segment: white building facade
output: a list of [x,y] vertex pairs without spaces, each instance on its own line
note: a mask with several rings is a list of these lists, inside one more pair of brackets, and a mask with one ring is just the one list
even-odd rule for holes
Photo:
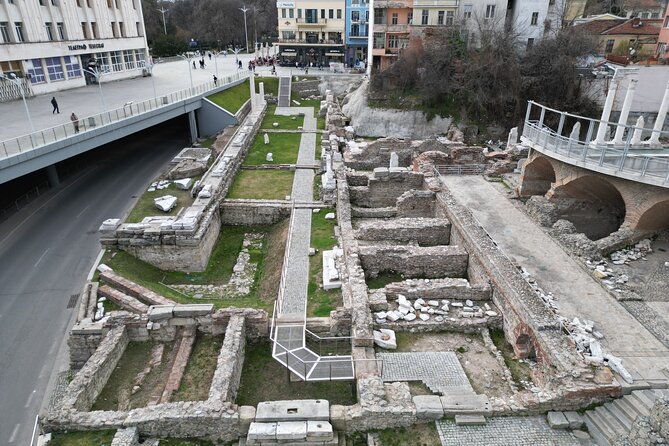
[[148,49],[145,34],[141,0],[0,0],[0,72],[5,75],[13,74],[20,79],[24,79],[29,94],[43,94],[95,83],[95,77],[83,69],[96,68],[103,73],[102,81],[116,80],[140,75],[148,57]]

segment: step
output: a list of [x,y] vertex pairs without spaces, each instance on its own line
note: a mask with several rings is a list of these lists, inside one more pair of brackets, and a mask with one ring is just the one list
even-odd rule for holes
[[598,446],[610,446],[609,438],[606,433],[608,432],[607,428],[599,415],[593,410],[586,412],[584,419],[586,425],[590,434],[593,438]]
[[640,403],[636,399],[629,397],[624,397],[613,402],[621,408],[626,411],[627,414],[635,419],[638,416],[646,414],[647,409]]
[[625,432],[629,432],[631,430],[633,422],[636,416],[632,416],[628,415],[624,408],[622,408],[615,404],[615,400],[613,403],[608,403],[604,405],[607,409],[625,429]]
[[655,400],[655,394],[646,390],[639,391],[633,392],[630,396],[637,399],[646,409],[648,414],[652,408]]
[[459,414],[455,416],[455,421],[456,425],[469,426],[474,426],[485,425],[487,421],[485,417],[481,415],[467,415]]
[[620,422],[617,419],[608,409],[606,406],[600,406],[595,409],[595,413],[597,413],[600,417],[601,422],[603,423],[601,427],[607,437],[612,438],[626,434],[627,432],[624,425]]
[[445,395],[440,397],[445,416],[464,414],[471,415],[492,415],[492,409],[486,395],[479,395],[471,393],[473,394],[467,394]]
[[640,415],[646,416],[650,413],[650,409],[648,400],[635,392],[625,397],[629,400],[630,404],[633,404]]

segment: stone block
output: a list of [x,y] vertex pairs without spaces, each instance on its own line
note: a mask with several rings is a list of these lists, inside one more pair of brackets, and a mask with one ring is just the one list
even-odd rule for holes
[[149,321],[153,322],[163,320],[169,319],[173,317],[173,311],[174,305],[159,305],[157,306],[153,306],[149,307],[148,315]]
[[256,410],[254,406],[240,406],[239,410],[239,414],[240,424],[244,431],[248,430],[255,418]]
[[565,429],[569,428],[569,422],[563,413],[558,411],[552,411],[547,413],[547,421],[551,428],[556,429]]
[[253,441],[272,440],[276,440],[277,423],[252,422],[249,427],[249,430],[247,436],[248,440]]
[[470,414],[487,415],[491,414],[492,409],[486,395],[478,395],[471,393],[456,393],[452,394],[447,394],[441,397],[440,398],[445,415]]
[[582,415],[575,411],[567,411],[563,413],[565,417],[569,423],[569,429],[581,429],[584,424],[584,420]]
[[378,167],[373,169],[374,177],[377,178],[384,178],[388,177],[389,173],[389,169],[387,168],[382,167]]
[[305,440],[307,436],[307,421],[281,421],[276,423],[276,439],[280,441],[281,440]]
[[484,416],[480,415],[460,415],[455,415],[455,421],[456,425],[467,426],[477,426],[486,424],[486,420]]
[[287,400],[283,401],[260,402],[257,407],[256,418],[256,422],[263,422],[284,421],[299,420],[328,421],[330,415],[329,402],[326,400]]
[[190,317],[203,316],[212,313],[214,309],[214,304],[189,304],[187,305],[178,305],[174,306],[173,311],[174,317]]
[[416,408],[416,417],[419,419],[425,419],[434,420],[442,418],[444,416],[444,412],[440,397],[436,395],[418,395],[413,397],[413,401]]
[[333,427],[329,422],[325,421],[307,421],[307,434],[306,436],[307,440],[314,440],[323,441],[332,439],[334,436]]

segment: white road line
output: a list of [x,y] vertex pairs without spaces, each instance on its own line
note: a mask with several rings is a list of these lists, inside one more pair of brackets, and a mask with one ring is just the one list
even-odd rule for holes
[[11,443],[13,443],[16,438],[18,431],[20,427],[20,424],[17,424],[14,429],[11,436],[10,437],[8,442]]
[[44,257],[48,252],[50,248],[47,248],[34,265],[34,267],[37,267],[38,265]]
[[91,268],[87,277],[87,281],[91,281],[95,273],[96,269],[102,258],[105,252],[105,249],[101,249],[98,255]]
[[79,213],[77,215],[75,218],[79,218],[90,206],[90,204],[88,205]]
[[33,390],[33,391],[30,395],[24,407],[24,408],[28,408],[33,398],[36,393],[36,390]]

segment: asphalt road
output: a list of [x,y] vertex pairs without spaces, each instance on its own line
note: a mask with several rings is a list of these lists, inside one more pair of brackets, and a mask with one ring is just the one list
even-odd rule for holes
[[184,145],[187,127],[172,122],[148,133],[107,145],[103,150],[116,150],[118,154],[89,167],[0,225],[0,445],[29,445],[34,421],[44,400],[48,381],[56,365],[57,355],[66,340],[66,333],[77,308],[67,308],[71,295],[79,293],[90,269],[100,250],[98,228],[104,219],[123,215],[143,188]]

